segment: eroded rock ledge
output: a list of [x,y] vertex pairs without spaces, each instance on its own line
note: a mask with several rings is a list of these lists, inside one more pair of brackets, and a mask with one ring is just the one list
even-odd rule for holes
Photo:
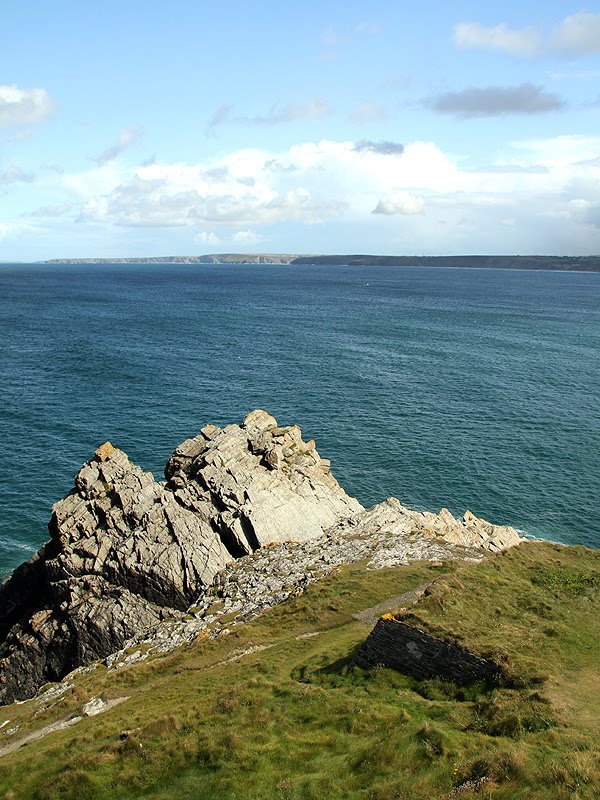
[[[209,607],[217,595],[246,618],[298,591],[319,573],[311,565],[322,563],[330,568],[370,556],[374,568],[425,558],[476,558],[484,552],[502,550],[521,541],[513,529],[489,524],[469,513],[457,521],[445,508],[438,514],[414,512],[392,498],[367,510],[344,492],[330,472],[329,462],[319,456],[313,441],[304,442],[298,426],[282,427],[263,410],[251,411],[242,425],[206,426],[199,435],[180,444],[167,463],[163,483],[130,462],[126,454],[106,442],[76,475],[74,489],[54,506],[49,527],[51,538],[32,559],[19,567],[0,589],[0,704],[32,696],[43,683],[58,680],[77,667],[117,652],[132,641],[161,642],[163,650],[193,638],[211,622]],[[228,577],[236,572],[245,577],[234,599],[227,593]],[[280,543],[297,543],[268,548],[268,559],[247,558],[265,546]],[[267,562],[278,560],[277,573],[286,575],[285,583],[275,580]]]

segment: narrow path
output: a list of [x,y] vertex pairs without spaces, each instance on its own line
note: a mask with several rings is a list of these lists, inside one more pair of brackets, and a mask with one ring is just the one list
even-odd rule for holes
[[[19,749],[23,746],[44,737],[53,732],[67,729],[75,725],[83,719],[85,715],[76,715],[61,719],[29,733],[5,746],[0,749],[0,758]],[[101,710],[87,716],[94,716],[110,709],[130,698],[128,696],[111,699],[104,704]]]
[[392,608],[405,605],[413,602],[423,595],[428,587],[434,582],[430,581],[422,585],[404,593],[390,598],[375,606],[356,613],[352,618],[371,624],[375,624],[381,615]]

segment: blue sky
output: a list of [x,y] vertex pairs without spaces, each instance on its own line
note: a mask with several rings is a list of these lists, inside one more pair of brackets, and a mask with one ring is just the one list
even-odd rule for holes
[[600,254],[600,7],[562,2],[372,2],[187,2],[38,3],[24,0],[3,7],[0,82],[0,261],[86,256],[130,256],[240,252],[440,254],[460,253]]

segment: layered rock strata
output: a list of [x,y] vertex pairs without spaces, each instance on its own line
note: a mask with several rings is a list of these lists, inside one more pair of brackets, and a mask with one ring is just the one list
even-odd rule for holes
[[303,541],[317,537],[333,524],[362,510],[359,502],[346,494],[331,474],[329,461],[320,458],[313,440],[304,443],[299,426],[279,427],[274,418],[258,409],[247,416],[243,426],[230,425],[223,429],[210,425],[202,429],[200,435],[181,444],[168,461],[165,472],[169,487],[180,506],[193,512],[205,513],[207,506],[211,509],[211,522],[232,554],[237,557],[247,554],[266,544],[287,540]]
[[[369,556],[374,568],[421,558],[479,557],[486,550],[500,550],[519,542],[515,530],[493,526],[469,514],[459,521],[445,510],[439,515],[410,511],[393,498],[368,510],[344,492],[330,472],[329,462],[319,456],[313,441],[305,442],[298,426],[280,427],[268,413],[258,410],[248,415],[242,425],[206,426],[199,435],[182,443],[168,461],[162,483],[130,462],[126,454],[106,442],[78,472],[73,490],[55,505],[49,527],[51,538],[34,557],[16,570],[0,589],[0,703],[29,697],[45,682],[58,680],[75,668],[113,653],[134,642],[167,642],[167,649],[193,638],[213,620],[210,606],[218,596],[244,619],[300,590],[320,572]],[[285,554],[284,582],[274,579],[268,564],[255,556],[253,563],[261,566],[244,573],[246,558],[264,546],[288,542],[273,549]],[[227,588],[227,576],[236,572],[238,562],[243,574],[254,576],[234,598]]]

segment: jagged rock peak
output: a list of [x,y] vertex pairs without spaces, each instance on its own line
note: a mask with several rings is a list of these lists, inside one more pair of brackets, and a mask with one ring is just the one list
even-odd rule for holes
[[204,427],[199,435],[182,443],[168,461],[165,471],[168,486],[182,506],[193,509],[201,502],[209,502],[215,510],[212,521],[231,553],[236,556],[247,554],[261,546],[278,541],[303,541],[322,535],[328,527],[363,510],[359,502],[346,494],[331,473],[329,461],[320,457],[313,441],[304,442],[299,426],[279,427],[276,420],[264,411],[256,410],[248,415],[241,426],[230,425],[222,429],[212,425]]
[[[58,680],[77,667],[112,654],[147,630],[159,630],[165,620],[180,621],[194,601],[200,602],[221,572],[232,562],[268,544],[302,542],[299,548],[314,546],[324,564],[370,555],[373,569],[408,561],[410,557],[455,557],[459,546],[491,551],[502,550],[521,541],[514,529],[491,525],[468,512],[458,521],[445,508],[438,514],[410,510],[392,498],[368,510],[346,494],[331,473],[329,461],[320,457],[313,441],[304,442],[299,426],[280,427],[275,419],[263,410],[254,410],[241,425],[205,426],[198,435],[182,443],[167,461],[163,483],[131,462],[125,453],[106,441],[80,469],[69,494],[53,506],[49,541],[0,587],[0,703],[30,697],[44,682]],[[298,587],[307,583],[299,574]]]
[[268,413],[257,410],[248,415],[243,425],[205,426],[199,435],[181,444],[169,459],[165,472],[167,483],[161,483],[132,463],[125,453],[106,441],[76,475],[72,491],[53,506],[49,541],[0,587],[0,703],[28,697],[44,682],[56,680],[74,668],[118,650],[131,637],[165,619],[178,617],[209,586],[217,573],[236,558],[274,541],[307,540],[323,535],[326,529],[362,510],[362,506],[344,492],[329,471],[329,462],[320,458],[313,442],[303,442],[299,427],[280,428]]

